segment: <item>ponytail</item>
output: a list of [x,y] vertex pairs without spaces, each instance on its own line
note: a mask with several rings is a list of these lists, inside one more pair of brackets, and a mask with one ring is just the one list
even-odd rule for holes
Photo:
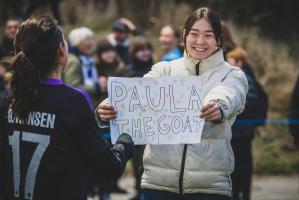
[[16,115],[22,119],[26,118],[26,117],[30,110],[33,110],[38,98],[38,85],[40,81],[40,76],[36,71],[33,65],[24,52],[20,51],[15,57],[12,64],[12,72],[13,74],[11,82],[11,88],[13,96],[13,100],[11,105],[13,110]]
[[42,16],[38,17],[33,17],[28,19],[20,25],[16,34],[14,42],[16,53],[12,63],[12,76],[11,85],[12,97],[11,106],[15,115],[16,116],[21,119],[26,119],[29,113],[35,109],[38,102],[39,94],[39,87],[41,80],[46,79],[51,72],[55,69],[58,64],[58,57],[57,50],[60,44],[64,42],[62,33],[57,21],[50,17],[46,16]]

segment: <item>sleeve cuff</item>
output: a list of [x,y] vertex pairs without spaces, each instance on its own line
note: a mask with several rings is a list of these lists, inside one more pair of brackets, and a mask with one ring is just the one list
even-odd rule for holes
[[221,107],[219,105],[219,109],[221,114],[221,119],[219,119],[223,122],[225,117],[224,113]]
[[98,108],[96,108],[94,112],[95,118],[97,122],[98,126],[98,127],[103,128],[108,128],[109,126],[109,121],[105,122],[100,119],[97,112]]

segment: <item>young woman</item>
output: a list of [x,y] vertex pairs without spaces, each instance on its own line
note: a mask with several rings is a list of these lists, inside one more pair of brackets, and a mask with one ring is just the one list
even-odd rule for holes
[[13,74],[11,83],[12,95],[11,107],[8,112],[9,132],[9,143],[11,147],[11,153],[13,168],[13,187],[12,196],[16,199],[51,200],[55,199],[59,200],[66,199],[79,200],[86,199],[85,194],[90,178],[115,178],[121,175],[126,165],[126,161],[132,157],[133,145],[131,137],[123,133],[119,138],[116,145],[111,149],[107,143],[97,135],[97,126],[87,93],[63,84],[61,80],[61,73],[67,61],[68,55],[67,45],[65,41],[61,30],[56,21],[49,17],[43,16],[35,18],[30,18],[20,25],[16,35],[15,42],[16,54],[12,67]]
[[[230,145],[231,133],[231,125],[237,115],[242,112],[245,102],[248,85],[245,75],[240,69],[232,66],[225,62],[223,57],[221,31],[221,23],[218,14],[207,8],[199,8],[191,13],[184,25],[184,31],[183,40],[185,47],[185,53],[183,58],[168,62],[160,62],[153,66],[151,70],[145,77],[173,76],[187,76],[196,75],[200,76],[203,84],[201,89],[202,93],[204,105],[199,116],[206,119],[200,144],[158,145],[147,145],[144,154],[144,172],[142,178],[141,186],[143,189],[141,200],[146,200],[215,200],[227,200],[231,198],[232,188],[230,177],[234,167],[234,159],[232,150]],[[113,106],[104,102],[99,105],[98,111],[100,120],[105,121],[115,118],[117,114]]]

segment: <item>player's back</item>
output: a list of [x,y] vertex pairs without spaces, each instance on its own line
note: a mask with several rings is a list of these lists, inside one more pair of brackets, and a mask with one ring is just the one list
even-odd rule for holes
[[36,200],[57,199],[81,199],[85,196],[83,188],[85,188],[90,174],[88,158],[85,158],[86,149],[83,145],[88,144],[83,134],[85,131],[95,133],[97,128],[95,120],[92,113],[90,105],[85,95],[81,92],[63,84],[57,80],[50,80],[40,85],[39,92],[39,99],[36,108],[30,112],[26,120],[21,120],[15,117],[11,108],[8,113],[9,129],[9,142],[11,146],[13,161],[14,199],[32,199]]

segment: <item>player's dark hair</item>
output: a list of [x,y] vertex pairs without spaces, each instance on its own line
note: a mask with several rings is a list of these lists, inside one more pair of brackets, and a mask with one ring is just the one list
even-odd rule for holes
[[12,65],[12,72],[13,74],[11,83],[12,95],[12,101],[11,106],[17,116],[24,119],[30,111],[34,109],[38,99],[38,88],[41,80],[46,79],[49,74],[58,66],[58,55],[57,50],[60,44],[64,44],[63,34],[56,20],[48,16],[31,17],[23,22],[19,27],[14,40],[15,54]]

